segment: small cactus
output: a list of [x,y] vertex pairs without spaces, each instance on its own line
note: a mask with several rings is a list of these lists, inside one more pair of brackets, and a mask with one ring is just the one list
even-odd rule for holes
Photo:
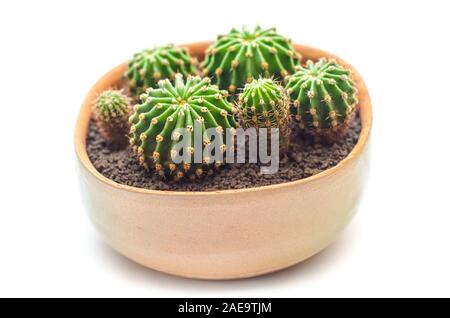
[[274,80],[265,78],[259,78],[258,80],[254,80],[250,83],[246,84],[243,91],[239,96],[238,108],[240,118],[244,127],[267,128],[270,137],[270,128],[279,128],[279,137],[280,153],[282,154],[286,152],[288,148],[290,139],[290,124],[289,101],[282,86],[278,85]]
[[173,44],[164,46],[146,49],[134,55],[132,59],[128,64],[128,68],[125,74],[128,80],[129,88],[134,95],[138,96],[150,87],[156,87],[159,80],[168,78],[174,80],[175,74],[180,73],[186,76],[190,74],[195,74],[198,72],[196,67],[198,63],[197,60],[191,57],[186,48],[176,47]]
[[131,109],[128,97],[123,94],[122,90],[114,90],[110,89],[103,92],[99,95],[95,102],[93,111],[96,121],[101,133],[109,144],[123,145],[127,143],[127,133],[129,128],[128,119],[131,113]]
[[334,59],[329,60],[322,58],[316,63],[308,60],[305,67],[300,66],[295,74],[290,77],[286,86],[286,90],[292,101],[292,111],[296,120],[302,128],[313,131],[320,135],[334,136],[338,137],[345,129],[354,116],[357,102],[357,90],[353,81],[352,82],[350,71],[339,65]]
[[[233,107],[227,100],[228,92],[219,90],[216,85],[210,85],[210,79],[190,76],[184,81],[182,74],[176,74],[174,85],[168,80],[160,80],[158,84],[159,88],[155,89],[149,88],[141,97],[141,104],[136,105],[134,114],[130,117],[131,129],[130,144],[138,155],[140,163],[146,168],[154,168],[159,175],[167,177],[172,177],[175,181],[187,176],[193,179],[213,172],[212,167],[220,165],[217,161],[213,164],[209,158],[201,156],[201,162],[194,162],[194,151],[203,150],[211,143],[211,138],[205,130],[213,127],[220,137],[215,137],[214,142],[219,144],[222,152],[226,152],[226,146],[224,141],[225,129],[230,128],[234,129],[236,125],[233,115]],[[187,160],[178,160],[177,164],[174,159],[181,153],[174,147],[180,140],[180,128],[189,134],[182,136],[187,139]],[[200,141],[202,143],[200,150],[195,144],[194,125],[200,125],[201,131]]]
[[277,34],[275,28],[265,29],[257,26],[253,32],[249,32],[245,27],[242,32],[234,28],[226,35],[219,36],[216,42],[209,47],[206,52],[205,60],[203,64],[205,75],[211,76],[221,89],[227,89],[233,94],[237,88],[241,88],[247,83],[260,76],[269,77],[283,78],[295,71],[295,66],[299,64],[301,57],[291,45],[291,41]]

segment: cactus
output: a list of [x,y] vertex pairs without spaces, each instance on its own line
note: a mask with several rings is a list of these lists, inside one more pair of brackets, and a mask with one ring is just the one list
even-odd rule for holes
[[280,154],[285,153],[288,149],[290,138],[290,124],[289,101],[282,86],[278,84],[271,79],[263,78],[259,78],[258,80],[254,80],[250,83],[246,84],[242,92],[239,96],[238,106],[240,118],[244,127],[254,127],[258,130],[260,128],[268,128],[268,133],[270,137],[270,128],[279,128],[279,138]]
[[319,135],[339,137],[345,130],[350,120],[354,117],[357,100],[357,90],[353,81],[352,82],[350,71],[339,65],[334,59],[329,60],[322,58],[316,63],[308,61],[305,67],[298,67],[298,71],[290,77],[286,86],[286,90],[292,101],[292,111],[301,128],[308,130],[313,131]]
[[[140,163],[147,169],[154,168],[159,175],[179,180],[185,176],[194,179],[213,172],[213,167],[220,165],[221,161],[212,163],[210,158],[201,156],[199,162],[194,162],[194,151],[203,150],[211,143],[211,138],[205,130],[213,127],[219,137],[215,137],[215,144],[220,145],[220,151],[225,152],[226,148],[224,140],[225,129],[229,128],[233,131],[236,125],[233,115],[233,107],[227,100],[228,92],[219,90],[216,85],[210,85],[210,79],[190,76],[184,81],[182,74],[176,74],[174,85],[168,79],[159,81],[157,90],[150,88],[140,97],[142,102],[135,106],[135,113],[130,117],[131,129],[130,143],[138,155]],[[183,160],[173,160],[181,153],[174,147],[180,140],[180,132],[183,128],[187,135],[183,135],[183,139],[187,137],[187,158],[183,156]],[[200,149],[195,145],[195,125],[199,125],[201,130]]]
[[96,121],[101,133],[109,144],[123,145],[127,143],[127,133],[129,128],[128,123],[128,118],[131,113],[131,109],[128,97],[123,94],[122,90],[114,90],[110,89],[103,92],[98,96],[95,102],[93,111]]
[[197,74],[197,60],[190,56],[186,48],[176,47],[172,45],[163,46],[147,49],[135,54],[129,63],[128,68],[125,74],[128,79],[129,87],[130,91],[137,97],[149,87],[156,87],[159,80],[168,78],[174,80],[175,74],[180,73],[184,75]]
[[244,26],[242,33],[234,28],[226,35],[219,36],[216,42],[207,49],[205,59],[203,63],[204,71],[204,75],[211,76],[221,89],[227,89],[233,94],[237,88],[241,88],[247,83],[260,76],[269,77],[284,78],[295,71],[295,66],[300,63],[301,58],[300,54],[296,52],[292,45],[290,40],[278,35],[275,28],[267,29],[263,29],[257,26],[253,32],[248,31]]

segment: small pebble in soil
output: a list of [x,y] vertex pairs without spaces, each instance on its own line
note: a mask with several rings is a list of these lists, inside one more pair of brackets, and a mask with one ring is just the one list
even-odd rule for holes
[[89,125],[87,140],[87,149],[88,155],[95,168],[106,177],[118,183],[136,187],[157,190],[186,191],[212,191],[228,189],[241,189],[282,183],[302,179],[319,173],[336,165],[349,154],[354,147],[358,140],[361,128],[360,119],[358,115],[341,141],[331,144],[321,142],[312,136],[303,134],[293,126],[292,139],[288,154],[280,160],[279,171],[275,174],[260,174],[260,164],[233,164],[225,165],[212,176],[195,181],[185,180],[178,182],[164,180],[140,166],[135,155],[130,148],[119,150],[109,148],[92,120]]

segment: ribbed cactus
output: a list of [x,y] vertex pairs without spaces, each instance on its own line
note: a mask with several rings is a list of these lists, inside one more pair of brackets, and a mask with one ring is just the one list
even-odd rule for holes
[[352,82],[350,71],[341,66],[334,60],[329,60],[322,58],[316,63],[307,60],[306,67],[298,67],[298,71],[290,77],[286,87],[287,92],[293,102],[292,109],[295,118],[299,123],[301,128],[312,130],[319,134],[326,135],[332,135],[336,133],[340,133],[354,116],[357,100],[357,90],[353,81]]
[[232,93],[254,79],[260,76],[269,77],[274,76],[281,79],[294,72],[295,66],[299,64],[301,58],[300,54],[295,51],[289,40],[277,34],[275,28],[264,29],[258,26],[251,32],[245,28],[241,31],[234,28],[226,35],[219,36],[216,42],[207,49],[205,60],[203,64],[205,75],[211,76],[214,82],[218,84],[220,88],[227,89]]
[[148,87],[156,87],[159,80],[167,78],[173,80],[176,74],[180,73],[186,76],[190,74],[197,74],[197,60],[191,57],[186,48],[176,47],[173,44],[164,46],[146,49],[141,52],[135,54],[129,63],[128,68],[125,74],[128,80],[130,91],[137,96],[144,92]]
[[[141,97],[142,103],[135,106],[135,113],[130,117],[131,129],[130,143],[138,155],[142,165],[147,168],[154,168],[159,175],[173,178],[178,180],[188,175],[193,179],[213,172],[212,167],[219,165],[222,162],[211,162],[211,158],[200,156],[200,162],[195,161],[195,152],[199,150],[203,151],[212,141],[206,130],[212,127],[219,137],[214,137],[214,142],[220,146],[220,151],[225,152],[226,148],[225,129],[230,128],[234,129],[236,125],[233,115],[233,107],[227,100],[228,92],[219,90],[216,85],[210,85],[210,78],[204,78],[188,76],[185,82],[181,74],[176,74],[174,85],[168,80],[161,80],[158,84],[159,88],[155,89],[149,88]],[[180,140],[180,135],[187,139],[187,157],[180,162],[174,158],[180,158],[180,153],[175,146]],[[200,148],[195,143],[195,125],[201,129],[200,142]],[[183,128],[187,135],[179,134]]]
[[106,140],[111,144],[122,145],[127,143],[127,133],[129,128],[128,119],[131,113],[131,107],[127,96],[123,94],[122,90],[114,90],[110,89],[103,92],[99,95],[94,104],[93,112],[101,133]]
[[240,118],[244,127],[254,127],[258,130],[260,128],[268,128],[268,136],[270,136],[270,128],[279,128],[279,137],[280,153],[282,154],[286,152],[288,148],[290,139],[290,124],[289,101],[283,88],[271,79],[263,78],[259,78],[258,80],[254,80],[250,83],[246,84],[243,91],[239,96],[238,106]]

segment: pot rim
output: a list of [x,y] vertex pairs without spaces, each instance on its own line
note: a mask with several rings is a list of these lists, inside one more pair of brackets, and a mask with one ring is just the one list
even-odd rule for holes
[[[83,102],[77,120],[75,130],[75,151],[78,159],[92,176],[109,186],[121,190],[138,193],[156,195],[181,196],[211,196],[224,194],[229,195],[253,192],[286,189],[311,183],[334,174],[349,164],[361,155],[368,142],[372,125],[372,107],[368,91],[363,79],[356,69],[344,60],[335,55],[313,47],[302,45],[294,44],[295,49],[304,55],[309,55],[322,56],[334,58],[340,63],[351,69],[359,92],[359,108],[362,127],[358,141],[350,153],[335,166],[309,177],[293,181],[276,184],[260,186],[242,189],[230,189],[207,191],[188,191],[156,190],[134,187],[118,183],[102,175],[92,164],[87,154],[86,143],[87,123],[91,117],[91,107],[92,101],[97,94],[97,87],[110,78],[114,73],[121,74],[126,66],[126,62],[117,66],[101,77],[92,87]],[[206,41],[204,42],[197,42],[181,45],[188,47],[208,47],[212,42]]]

